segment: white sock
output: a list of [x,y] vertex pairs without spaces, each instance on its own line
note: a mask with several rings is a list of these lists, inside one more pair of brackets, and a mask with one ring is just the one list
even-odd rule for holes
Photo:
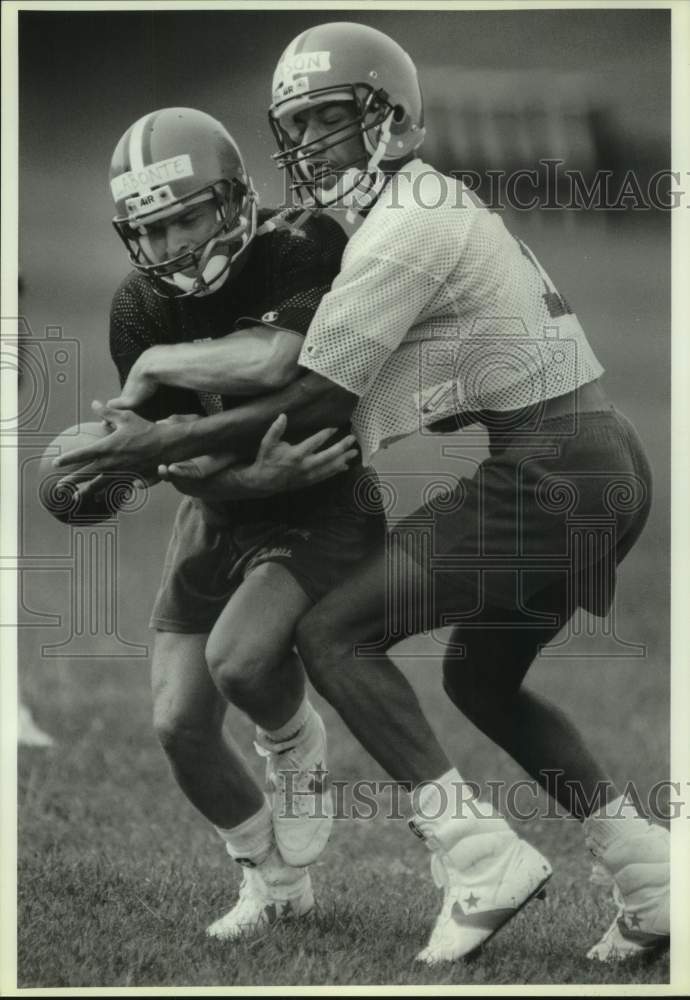
[[274,845],[271,810],[265,798],[262,806],[257,812],[241,823],[229,829],[215,827],[218,833],[225,843],[227,852],[235,860],[241,859],[249,861],[256,865],[262,863],[268,856]]
[[266,730],[257,726],[257,741],[264,746],[289,742],[301,735],[309,722],[316,714],[313,708],[305,695],[295,714],[276,730]]
[[626,837],[639,835],[649,825],[647,820],[639,814],[632,801],[621,795],[609,802],[586,818],[583,825],[588,847],[596,854],[601,854],[615,841]]
[[474,797],[469,786],[462,778],[457,769],[453,768],[434,781],[421,784],[411,793],[415,826],[432,832],[443,843],[456,841],[459,837],[477,834],[491,834],[502,833],[514,835],[510,827],[490,803],[481,801]]

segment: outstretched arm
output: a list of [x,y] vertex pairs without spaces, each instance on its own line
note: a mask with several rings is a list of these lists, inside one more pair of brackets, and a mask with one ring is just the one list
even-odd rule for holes
[[303,433],[348,423],[358,398],[317,373],[308,373],[279,391],[268,394],[239,407],[188,423],[152,424],[125,410],[97,405],[98,416],[111,422],[116,428],[112,434],[88,447],[61,456],[54,464],[58,467],[84,467],[83,471],[100,472],[116,468],[154,474],[158,466],[208,453],[230,451],[242,454],[253,454],[267,429],[281,413],[286,413],[292,432]]

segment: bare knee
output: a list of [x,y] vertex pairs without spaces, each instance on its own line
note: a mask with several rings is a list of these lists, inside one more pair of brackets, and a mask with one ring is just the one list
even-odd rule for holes
[[195,754],[219,736],[222,727],[225,705],[210,679],[204,658],[206,635],[158,632],[155,641],[152,670],[153,726],[156,737],[168,756],[179,759]]
[[218,689],[229,701],[240,704],[249,697],[259,695],[266,683],[268,675],[279,666],[280,658],[271,651],[262,647],[260,642],[231,641],[224,637],[216,637],[212,632],[206,647],[206,659],[209,671]]
[[183,761],[193,759],[201,755],[207,747],[218,739],[222,726],[222,713],[218,711],[202,717],[186,706],[154,702],[153,726],[156,737],[166,755],[174,761]]

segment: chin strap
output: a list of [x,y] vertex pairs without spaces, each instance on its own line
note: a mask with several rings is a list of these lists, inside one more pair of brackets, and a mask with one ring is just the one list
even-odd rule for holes
[[[389,142],[391,137],[391,125],[393,120],[394,112],[392,109],[383,122],[380,129],[378,142],[373,152],[368,164],[368,170],[370,171],[377,168],[381,160],[387,151]],[[364,139],[367,144],[367,137],[365,133]]]
[[391,127],[394,113],[392,110],[380,127],[378,141],[364,170],[352,167],[344,172],[331,191],[321,193],[319,197],[322,204],[326,207],[332,205],[347,208],[346,221],[352,223],[358,213],[370,207],[378,197],[388,179],[387,175],[379,169],[379,165],[387,151],[391,136]]
[[224,283],[230,273],[230,257],[220,254],[215,254],[210,257],[199,278],[189,276],[179,272],[163,279],[185,293],[193,293],[199,296],[207,295],[219,289]]
[[[162,279],[177,288],[185,295],[205,296],[218,290],[225,282],[229,276],[234,262],[245,251],[256,232],[257,206],[253,189],[248,215],[242,215],[237,226],[231,232],[210,241],[199,261],[199,275],[194,277],[177,272]],[[240,247],[233,255],[230,251],[231,244],[238,240],[242,241]],[[219,222],[222,218],[222,210],[218,209]],[[224,247],[228,253],[216,252]]]
[[347,208],[346,221],[350,223],[354,222],[357,214],[371,207],[375,202],[388,181],[389,177],[383,171],[376,169],[373,173],[359,172],[356,184],[346,195],[343,200],[343,207]]

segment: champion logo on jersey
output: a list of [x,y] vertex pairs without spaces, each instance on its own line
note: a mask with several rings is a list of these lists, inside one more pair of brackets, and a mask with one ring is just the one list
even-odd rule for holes
[[274,311],[269,311],[264,313],[261,318],[262,322],[271,323],[276,321],[278,317],[278,312]]

